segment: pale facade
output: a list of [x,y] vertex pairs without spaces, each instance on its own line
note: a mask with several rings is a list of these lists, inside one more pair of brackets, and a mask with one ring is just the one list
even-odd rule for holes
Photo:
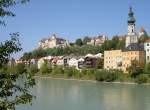
[[146,63],[149,63],[150,61],[150,39],[149,39],[144,43],[144,47],[146,54]]
[[77,68],[78,68],[78,59],[74,58],[71,58],[68,63],[70,67],[71,66],[72,67],[73,66]]
[[104,68],[107,69],[121,69],[122,57],[122,50],[111,50],[109,51],[104,51]]
[[123,51],[122,54],[122,60],[123,58],[122,63],[122,69],[123,71],[127,71],[127,68],[131,66],[131,62],[134,60],[137,60],[139,63],[141,67],[143,67],[145,63],[145,52],[143,51]]
[[88,46],[89,45],[101,46],[106,40],[108,40],[107,36],[103,35],[95,38],[92,38],[90,42],[87,42]]
[[52,48],[65,47],[69,46],[69,42],[67,40],[60,38],[56,37],[55,33],[54,35],[53,35],[48,39],[43,39],[38,43],[38,47],[44,49],[48,48]]
[[139,63],[141,67],[143,67],[145,63],[145,51],[141,50],[136,50],[132,49],[134,50],[115,50],[105,51],[104,54],[104,68],[107,69],[120,69],[124,71],[125,73],[127,70],[127,68],[131,66],[131,62],[134,60],[137,60]]

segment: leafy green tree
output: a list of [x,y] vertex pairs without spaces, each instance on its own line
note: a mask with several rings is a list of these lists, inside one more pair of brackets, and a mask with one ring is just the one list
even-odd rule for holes
[[32,53],[30,51],[29,53],[25,52],[21,58],[23,60],[28,60],[32,58]]
[[100,58],[99,57],[96,61],[96,68],[99,69],[103,69],[104,63],[104,59]]
[[33,65],[31,65],[27,68],[27,72],[34,75],[38,72],[38,70],[37,66],[32,64]]
[[91,39],[91,38],[87,36],[86,35],[83,39],[83,44],[86,45],[88,41],[89,43]]
[[141,36],[138,40],[139,43],[143,43],[150,37],[146,34],[145,34]]
[[49,73],[49,68],[47,64],[47,62],[45,62],[41,65],[40,70],[40,72],[41,74],[45,74]]
[[83,45],[82,38],[81,40],[80,38],[76,40],[75,44],[78,46],[82,46]]
[[[0,69],[2,69],[5,71],[0,71],[0,110],[15,110],[16,106],[16,105],[30,103],[32,102],[33,95],[29,92],[29,88],[34,87],[32,86],[36,84],[35,83],[34,79],[31,74],[25,73],[21,71],[17,72],[19,73],[12,71],[8,71],[6,67],[6,72],[4,68],[10,58],[11,55],[17,52],[21,51],[21,49],[18,37],[19,35],[18,33],[14,33],[12,34],[11,35],[11,39],[4,42],[5,43],[0,43]],[[20,3],[22,4],[27,2],[30,0],[0,0],[0,24],[6,25],[5,24],[5,22],[1,19],[7,16],[11,16],[12,17],[16,15],[11,11],[9,11],[13,8],[9,8],[15,5]],[[18,82],[19,79],[20,81],[20,83],[16,83]],[[20,80],[20,78],[23,78],[23,80]]]
[[145,74],[150,74],[150,63],[146,63],[148,64],[145,64],[144,71]]
[[[9,69],[9,73],[6,67],[6,69],[2,69],[5,71],[0,71],[0,106],[0,110],[15,110],[16,106],[17,105],[22,104],[31,103],[33,97],[32,94],[30,94],[28,90],[35,84],[35,82],[31,74],[25,73],[23,66],[19,66],[18,65],[16,73],[15,71],[10,71]],[[11,40],[8,40],[3,43],[0,43],[0,69],[5,68],[5,64],[6,66],[9,59],[11,54],[15,53],[20,51],[21,49],[19,41],[17,37],[20,36],[17,34],[11,34]],[[22,76],[23,78],[23,80],[20,80],[20,83],[17,83],[18,81]]]
[[138,61],[136,60],[132,60],[131,62],[131,66],[128,68],[127,69],[131,76],[132,77],[134,78],[140,74],[144,73],[143,72],[143,67],[142,69]]
[[[21,4],[28,2],[30,0],[0,0],[0,17],[4,17],[9,16],[14,17],[15,15],[12,11],[8,10],[12,8],[9,7],[15,6],[14,5],[22,3]],[[4,24],[6,23],[2,20],[0,20],[0,24],[6,25]]]
[[26,73],[26,69],[24,64],[20,63],[21,64],[17,64],[16,67],[16,73],[21,74]]

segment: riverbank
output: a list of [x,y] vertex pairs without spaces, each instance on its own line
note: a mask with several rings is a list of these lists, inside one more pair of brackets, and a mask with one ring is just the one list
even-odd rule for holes
[[[33,77],[37,78],[48,79],[64,80],[73,81],[85,82],[98,83],[106,83],[119,84],[125,84],[136,85],[140,85],[138,83],[132,82],[120,82],[118,81],[110,82],[100,81],[102,82],[94,80],[78,79],[69,78],[59,77],[46,76],[42,75],[44,76],[40,75],[42,76],[37,75]],[[143,83],[145,84],[141,84],[144,85],[150,85],[150,83]]]

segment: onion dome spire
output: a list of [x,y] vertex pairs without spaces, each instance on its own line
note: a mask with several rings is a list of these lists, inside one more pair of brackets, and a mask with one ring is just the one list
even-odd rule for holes
[[128,19],[128,23],[135,23],[136,21],[134,17],[134,14],[132,10],[132,7],[129,8]]

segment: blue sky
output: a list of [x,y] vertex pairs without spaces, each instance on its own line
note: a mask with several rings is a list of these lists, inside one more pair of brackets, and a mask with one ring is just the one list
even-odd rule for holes
[[134,11],[137,22],[136,21],[136,26],[137,32],[142,25],[149,34],[150,32],[150,14],[149,12],[150,8],[149,3],[150,5],[150,0],[31,0],[29,4],[23,5],[18,5],[12,8],[12,9],[17,16],[13,18],[9,17],[4,18],[7,24],[6,28],[2,26],[0,28],[0,42],[9,39],[9,33],[18,32],[20,33],[20,40],[23,48],[23,52],[19,53],[18,57],[24,52],[33,50],[37,45],[38,41],[55,33],[57,36],[65,38],[70,41],[74,41],[78,38],[82,38],[85,36],[94,36],[102,34],[106,35],[110,38],[115,35],[123,35],[127,33],[127,24],[128,12],[129,6],[132,6]]

